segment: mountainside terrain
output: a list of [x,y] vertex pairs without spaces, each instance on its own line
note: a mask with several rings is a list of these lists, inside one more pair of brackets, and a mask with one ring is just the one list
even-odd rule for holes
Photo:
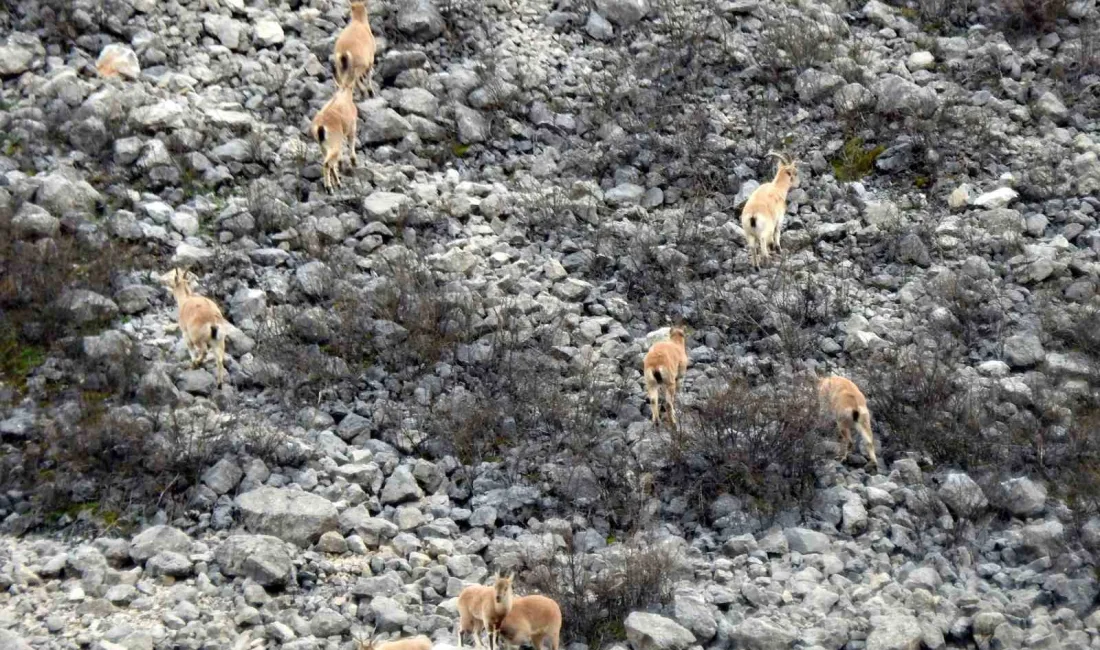
[[[330,53],[349,13],[344,0],[8,0],[0,15],[0,648],[352,650],[355,636],[429,635],[438,649],[455,645],[456,597],[464,585],[514,570],[517,594],[545,593],[562,604],[564,645],[642,650],[724,649],[1100,648],[1100,261],[1100,13],[1094,0],[374,0],[368,3],[377,46],[374,96],[358,96],[358,164],[328,193],[309,122],[335,91]],[[225,385],[217,386],[213,358],[192,369],[163,273],[188,268],[229,319]],[[781,253],[756,270],[746,250],[740,206],[776,172],[774,151],[798,159],[799,181],[788,194]],[[644,353],[679,323],[688,326],[688,367],[678,399],[679,428],[652,425],[641,372]],[[836,373],[855,380],[868,398],[879,466],[858,445],[841,461],[834,423],[820,413],[812,377]]]

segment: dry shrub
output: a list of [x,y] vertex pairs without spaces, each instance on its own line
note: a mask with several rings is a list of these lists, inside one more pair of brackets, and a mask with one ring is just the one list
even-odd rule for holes
[[736,379],[697,402],[679,430],[672,435],[668,456],[671,460],[667,478],[697,504],[706,504],[717,494],[727,493],[747,496],[761,514],[770,515],[789,507],[803,505],[811,493],[815,483],[816,450],[821,421],[815,386],[810,382],[787,382],[757,387],[750,386],[745,380]]
[[310,317],[316,320],[310,328],[300,325],[306,315],[292,308],[273,309],[260,329],[258,357],[283,369],[278,384],[288,388],[295,399],[314,400],[322,389],[349,391],[364,371],[377,365],[408,380],[429,370],[439,361],[453,362],[459,346],[475,339],[474,325],[479,317],[480,304],[473,294],[446,286],[426,264],[411,253],[398,262],[383,266],[376,277],[364,276],[356,267],[353,257],[331,253],[325,258],[335,280]]
[[[586,355],[567,362],[553,357],[554,325],[546,325],[530,336],[520,336],[508,319],[503,319],[499,330],[490,337],[493,345],[487,357],[479,362],[466,364],[456,378],[456,384],[417,416],[427,436],[423,451],[436,456],[453,455],[469,467],[485,462],[506,460],[516,475],[536,475],[549,471],[560,488],[558,496],[575,511],[600,510],[625,527],[635,524],[640,504],[632,487],[630,451],[616,417],[633,392],[616,364],[603,364]],[[581,495],[566,487],[580,480],[597,492]]]
[[75,236],[64,227],[58,236],[30,241],[17,238],[9,216],[0,211],[0,354],[0,379],[21,387],[28,374],[45,359],[50,350],[71,335],[94,333],[103,323],[75,324],[67,312],[57,302],[67,290],[84,289],[111,297],[113,279],[135,268],[150,268],[152,263],[149,253],[140,247],[119,242],[99,234]]
[[1051,343],[1068,351],[1083,353],[1096,362],[1100,362],[1100,301],[1095,301],[1072,310],[1066,308],[1060,298],[1047,297],[1038,309],[1043,318],[1043,328],[1046,334],[1052,338]]
[[269,180],[260,178],[253,181],[249,186],[247,195],[249,212],[255,220],[256,226],[260,233],[273,234],[287,230],[294,225],[293,215],[285,192],[275,183]]
[[40,433],[19,451],[20,464],[0,482],[0,487],[34,489],[34,501],[40,515],[94,502],[99,510],[123,511],[146,510],[183,505],[189,489],[198,485],[202,472],[226,455],[258,458],[271,466],[300,464],[303,460],[300,448],[283,433],[260,422],[246,421],[237,415],[197,407],[148,411],[136,406],[115,406],[106,394],[84,391],[75,396],[78,409],[39,419]]
[[746,290],[737,297],[730,311],[740,338],[759,338],[761,347],[768,353],[778,353],[788,362],[794,364],[813,356],[819,332],[830,327],[850,312],[845,285],[831,286],[811,274],[794,275],[777,264],[766,291]]
[[563,626],[561,634],[562,639],[582,641],[592,648],[604,647],[612,642],[626,640],[623,622],[630,613],[667,603],[671,599],[673,581],[681,565],[676,551],[665,544],[641,539],[610,547],[596,554],[587,554],[575,545],[573,535],[566,533],[566,551],[556,554],[549,562],[527,559],[525,568],[517,578],[530,592],[544,595],[556,601],[562,609]]
[[785,69],[793,68],[796,73],[831,60],[836,46],[844,39],[837,31],[844,28],[842,24],[828,25],[814,17],[793,9],[766,16],[756,59],[762,67],[776,74]]
[[1059,463],[1056,471],[1048,472],[1049,484],[1055,486],[1073,513],[1078,530],[1091,517],[1100,514],[1100,394],[1092,394],[1086,404],[1081,405],[1074,413],[1064,439],[1064,446],[1058,450],[1060,458],[1053,459]]
[[473,338],[472,328],[479,311],[477,296],[465,291],[449,291],[432,270],[422,262],[409,260],[405,263],[391,265],[383,270],[383,281],[370,298],[372,308],[370,312],[373,318],[394,323],[401,327],[407,335],[400,349],[379,352],[394,366],[410,364],[425,367],[452,355],[459,344],[470,342]]
[[267,369],[262,373],[270,378],[270,385],[283,386],[293,400],[311,403],[318,398],[324,388],[332,389],[351,379],[352,375],[348,362],[344,359],[329,353],[330,347],[305,339],[291,324],[293,309],[273,309],[259,325],[256,338],[258,348],[257,357]]
[[1057,20],[1066,15],[1068,1],[1064,0],[999,0],[997,8],[1002,12],[1001,17],[1008,28],[1021,31],[1042,31],[1052,28]]
[[955,319],[948,329],[969,347],[984,341],[1001,341],[1007,321],[1007,315],[1001,303],[1002,287],[1000,280],[980,278],[964,273],[947,272],[938,277],[932,288],[933,297],[950,312]]
[[923,452],[932,458],[935,463],[966,469],[986,465],[997,465],[998,461],[992,441],[987,439],[985,428],[988,418],[982,395],[969,386],[955,381],[953,353],[955,347],[942,339],[926,349],[912,347],[884,351],[875,359],[866,364],[861,385],[865,386],[875,434],[888,440],[882,447],[887,450],[886,458],[894,458],[900,450]]

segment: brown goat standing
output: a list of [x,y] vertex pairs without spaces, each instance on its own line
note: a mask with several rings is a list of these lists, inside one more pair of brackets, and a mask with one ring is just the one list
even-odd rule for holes
[[780,161],[774,179],[757,187],[750,196],[742,210],[741,221],[751,262],[758,269],[762,260],[766,262],[769,258],[769,245],[773,245],[778,253],[782,252],[780,239],[783,222],[787,207],[786,200],[789,189],[798,182],[796,162],[772,151],[769,155],[776,156]]
[[472,633],[476,648],[481,648],[480,633],[482,629],[488,630],[490,650],[495,649],[497,630],[500,622],[513,607],[513,594],[512,585],[513,577],[511,575],[504,577],[495,577],[493,586],[477,585],[470,585],[464,588],[458,597],[457,606],[459,613],[457,635],[460,649],[462,646],[462,634],[467,632]]
[[663,389],[668,409],[670,422],[674,426],[678,425],[675,407],[675,399],[688,365],[684,327],[675,327],[670,330],[669,339],[654,343],[644,357],[643,368],[647,394],[650,402],[652,420],[655,425],[659,423],[659,393]]
[[344,145],[347,144],[352,168],[357,165],[356,151],[358,110],[354,102],[351,87],[339,87],[333,96],[322,108],[314,118],[312,124],[312,134],[321,147],[323,154],[323,179],[325,187],[330,191],[342,184],[339,172],[340,158]]
[[519,646],[525,642],[530,642],[535,650],[542,650],[542,641],[548,638],[551,643],[551,650],[559,650],[562,617],[560,608],[554,600],[540,595],[530,595],[516,598],[510,611],[499,624],[499,633],[507,645]]
[[855,428],[859,431],[864,441],[871,463],[877,468],[877,461],[870,421],[870,414],[865,397],[855,383],[844,377],[834,375],[821,379],[818,383],[818,391],[823,407],[835,418],[842,448],[839,456],[841,460],[847,457],[852,443],[851,429]]
[[216,344],[215,353],[217,368],[217,386],[222,386],[224,371],[225,341],[228,332],[228,323],[217,304],[208,298],[195,294],[191,288],[191,282],[197,279],[193,273],[176,268],[161,276],[160,280],[171,290],[176,300],[178,309],[178,323],[192,360],[192,368],[198,368],[203,363],[209,346],[212,342]]
[[350,7],[350,20],[337,39],[334,53],[335,75],[337,84],[342,87],[356,87],[374,96],[373,78],[376,43],[371,28],[365,2],[351,2]]

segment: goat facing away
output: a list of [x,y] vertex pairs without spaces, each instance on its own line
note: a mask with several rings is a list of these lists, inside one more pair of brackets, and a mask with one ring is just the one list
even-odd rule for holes
[[769,246],[773,244],[777,253],[782,253],[780,237],[787,206],[786,200],[789,190],[798,183],[797,161],[774,152],[769,152],[769,156],[777,157],[779,162],[775,176],[772,181],[762,184],[753,191],[742,210],[741,222],[750,256],[750,260],[755,268],[759,269],[761,261],[766,262],[770,257]]
[[480,634],[483,629],[488,632],[490,650],[496,648],[496,637],[500,621],[505,618],[513,606],[513,577],[510,573],[507,577],[495,576],[492,586],[476,584],[465,587],[458,597],[457,605],[459,617],[456,635],[462,649],[462,634],[467,632],[473,635],[475,647],[482,648]]
[[376,50],[376,43],[371,28],[365,2],[351,2],[350,7],[350,19],[346,27],[342,30],[335,43],[334,56],[335,80],[340,87],[355,87],[373,97],[374,93],[373,75]]
[[671,328],[668,340],[655,342],[645,355],[643,362],[643,371],[646,389],[651,408],[651,419],[655,425],[659,424],[659,393],[663,390],[668,410],[669,419],[673,427],[678,425],[675,407],[675,400],[688,364],[684,328],[680,326]]
[[844,377],[833,375],[818,380],[818,393],[822,408],[835,418],[841,445],[839,459],[842,460],[848,456],[852,443],[852,428],[858,430],[865,443],[866,451],[877,472],[878,464],[870,421],[870,414],[865,397],[855,383]]
[[356,638],[357,650],[430,650],[432,646],[431,640],[426,636],[421,635],[419,636],[400,639],[379,644],[372,640]]
[[311,129],[313,137],[321,147],[323,155],[323,180],[325,188],[331,192],[342,184],[339,172],[340,159],[345,143],[348,147],[350,161],[353,168],[357,165],[356,142],[358,111],[353,99],[353,90],[349,87],[339,87],[334,95],[322,108],[313,119]]
[[176,268],[160,276],[160,281],[170,289],[176,301],[178,309],[178,324],[189,352],[193,368],[199,368],[205,359],[208,347],[214,343],[217,368],[217,386],[221,386],[223,382],[226,337],[228,333],[228,323],[218,305],[210,299],[194,293],[190,284],[197,279],[194,273]]
[[530,595],[516,598],[509,612],[499,624],[499,634],[504,640],[506,646],[519,646],[526,642],[530,643],[535,650],[542,650],[543,639],[550,639],[551,650],[559,650],[562,617],[559,605],[552,599],[539,595]]

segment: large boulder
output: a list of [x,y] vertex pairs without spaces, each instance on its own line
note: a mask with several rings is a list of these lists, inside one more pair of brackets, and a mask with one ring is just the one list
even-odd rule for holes
[[627,27],[636,23],[646,16],[649,10],[648,0],[596,0],[595,5],[596,11],[610,22],[620,26]]
[[699,641],[706,642],[713,638],[717,632],[718,625],[715,617],[706,601],[701,594],[693,590],[685,590],[675,594],[673,604],[675,618],[695,635]]
[[36,203],[49,211],[56,216],[64,216],[71,213],[86,214],[94,213],[97,204],[102,198],[98,191],[86,181],[79,178],[76,172],[72,172],[66,169],[53,172],[43,177],[35,198]]
[[1004,344],[1004,356],[1008,364],[1014,368],[1029,368],[1039,364],[1045,357],[1045,352],[1042,343],[1036,334],[1028,332],[1014,335],[1007,338]]
[[426,41],[434,39],[442,33],[445,27],[444,20],[432,0],[403,0],[397,10],[397,26],[399,30],[419,40]]
[[783,628],[765,618],[748,618],[731,632],[731,639],[734,643],[734,647],[749,650],[784,650],[793,647],[795,641],[798,637],[793,631]]
[[338,529],[337,508],[328,499],[307,492],[282,488],[262,487],[239,495],[234,501],[241,514],[241,522],[247,530],[260,534],[271,535],[304,547],[314,542],[325,532]]
[[791,528],[785,530],[784,534],[787,540],[790,551],[805,554],[811,554],[822,553],[828,550],[830,546],[830,541],[827,535],[819,532],[803,528]]
[[[7,650],[32,650],[32,647],[19,635],[15,632],[10,630],[0,629],[0,648]],[[1,55],[3,50],[0,50]]]
[[920,650],[923,632],[919,621],[911,615],[899,611],[871,617],[872,629],[866,640],[865,646],[866,650]]
[[275,537],[264,535],[235,535],[230,537],[218,547],[215,557],[224,575],[246,577],[263,586],[278,586],[286,584],[293,570],[293,558],[286,543]]
[[1045,486],[1028,478],[1024,477],[1007,480],[1000,484],[1002,507],[1014,516],[1025,518],[1039,515],[1044,511],[1047,497],[1047,491]]
[[174,527],[163,525],[158,525],[145,529],[131,540],[129,553],[131,558],[137,563],[143,563],[161,552],[173,552],[186,555],[191,551],[192,539],[186,533]]
[[876,111],[883,114],[914,114],[924,117],[932,115],[937,109],[939,105],[939,99],[935,91],[928,87],[922,87],[895,74],[885,74],[873,85],[872,89],[876,97]]
[[1035,554],[1036,557],[1055,557],[1063,550],[1065,543],[1065,534],[1064,527],[1060,522],[1052,520],[1024,527],[1020,532],[1020,537],[1022,545],[1025,549]]
[[656,614],[641,612],[632,612],[624,623],[627,639],[634,650],[684,650],[696,642],[694,635],[687,629],[670,619]]
[[381,499],[384,504],[396,504],[421,498],[424,494],[409,468],[405,466],[398,466],[386,481],[381,494]]
[[988,501],[980,486],[967,475],[963,473],[954,472],[949,474],[944,478],[937,494],[954,516],[962,518],[968,518],[976,515],[986,508]]

